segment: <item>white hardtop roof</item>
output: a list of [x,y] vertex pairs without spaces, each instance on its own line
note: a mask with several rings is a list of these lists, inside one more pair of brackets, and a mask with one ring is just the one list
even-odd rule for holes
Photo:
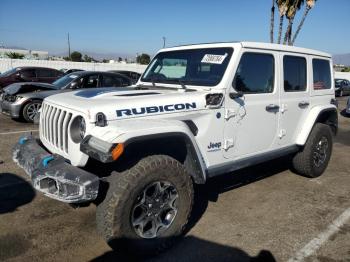
[[168,48],[161,49],[160,52],[167,51],[179,50],[183,50],[197,48],[203,48],[226,47],[231,47],[236,48],[234,47],[240,46],[244,48],[258,49],[265,50],[270,50],[288,52],[320,56],[324,57],[331,58],[331,55],[327,53],[311,49],[285,45],[257,42],[221,42],[217,43],[211,43],[197,44],[185,45]]

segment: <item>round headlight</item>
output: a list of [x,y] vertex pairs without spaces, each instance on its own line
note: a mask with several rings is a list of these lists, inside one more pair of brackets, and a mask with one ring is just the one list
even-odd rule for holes
[[85,135],[86,129],[86,123],[84,119],[84,118],[81,117],[79,123],[79,132],[81,139],[83,139]]
[[72,122],[70,130],[72,140],[76,143],[80,143],[85,136],[86,132],[86,123],[83,117],[81,116],[77,116]]

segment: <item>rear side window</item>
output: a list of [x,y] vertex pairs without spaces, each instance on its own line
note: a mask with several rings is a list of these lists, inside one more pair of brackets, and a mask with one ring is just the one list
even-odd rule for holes
[[274,84],[274,59],[273,55],[269,54],[251,53],[244,53],[242,57],[233,82],[233,86],[237,92],[238,91],[245,93],[269,93],[273,92]]
[[286,92],[290,92],[305,91],[306,89],[306,76],[307,72],[306,65],[306,59],[302,57],[290,56],[284,56],[283,60],[284,78],[284,89]]
[[318,59],[313,59],[313,84],[314,90],[318,90],[329,89],[331,88],[331,73],[330,64],[328,60]]
[[37,72],[37,77],[55,77],[57,76],[56,71],[48,69],[38,69],[36,70]]

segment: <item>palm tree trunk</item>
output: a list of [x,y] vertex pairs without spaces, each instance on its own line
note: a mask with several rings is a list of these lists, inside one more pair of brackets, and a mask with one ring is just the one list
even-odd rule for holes
[[294,43],[301,29],[308,14],[308,12],[312,9],[308,6],[307,5],[302,19],[297,29],[297,30],[294,35],[292,41],[292,45],[294,45]]
[[275,9],[275,0],[272,0],[271,16],[270,23],[270,42],[273,43],[274,41],[274,25]]
[[291,39],[292,29],[294,18],[295,17],[291,18],[290,17],[287,29],[285,33],[284,40],[283,44],[286,45],[288,42],[289,46],[291,43]]
[[278,39],[277,43],[280,44],[281,42],[282,33],[283,27],[283,22],[284,16],[282,16],[284,15],[280,16],[279,28]]

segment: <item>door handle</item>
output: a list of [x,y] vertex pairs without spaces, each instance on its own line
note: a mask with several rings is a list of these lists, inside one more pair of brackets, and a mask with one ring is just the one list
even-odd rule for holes
[[278,107],[280,106],[275,104],[271,104],[266,106],[266,111],[270,112],[274,112],[278,111],[280,107]]
[[300,108],[304,108],[309,106],[310,104],[310,103],[306,101],[303,101],[298,104]]

